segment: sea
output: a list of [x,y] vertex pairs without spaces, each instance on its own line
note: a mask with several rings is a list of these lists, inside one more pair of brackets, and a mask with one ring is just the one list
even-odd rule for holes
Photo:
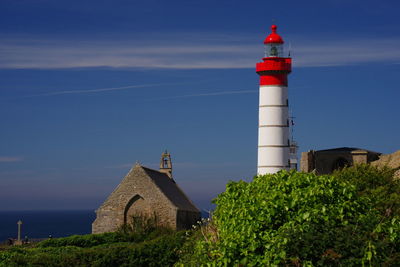
[[[9,238],[16,239],[18,234],[18,227],[17,223],[20,219],[22,221],[21,230],[21,238],[24,239],[26,237],[31,240],[47,238],[51,235],[51,237],[64,237],[72,235],[82,235],[91,233],[91,224],[95,219],[96,215],[94,210],[65,210],[63,211],[0,211],[0,243],[4,242]],[[201,214],[203,218],[208,218],[209,214],[203,210]]]
[[63,211],[0,211],[0,242],[3,242],[9,238],[16,239],[18,234],[18,227],[17,223],[20,219],[22,221],[21,230],[21,238],[36,239],[48,238],[51,234],[52,237],[64,237],[72,235],[82,235],[91,233],[91,225],[96,216],[94,210],[67,210]]

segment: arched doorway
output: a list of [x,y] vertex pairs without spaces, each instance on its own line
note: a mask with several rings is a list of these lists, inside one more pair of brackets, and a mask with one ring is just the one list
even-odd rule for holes
[[129,223],[129,219],[132,215],[136,213],[145,206],[145,200],[141,196],[137,194],[130,199],[126,205],[124,211],[124,224],[125,224]]
[[338,170],[350,165],[348,161],[344,158],[343,157],[339,157],[339,158],[335,160],[332,166],[332,172],[336,170]]

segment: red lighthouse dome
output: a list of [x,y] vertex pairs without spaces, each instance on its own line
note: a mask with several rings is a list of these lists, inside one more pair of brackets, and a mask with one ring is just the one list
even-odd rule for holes
[[276,24],[271,26],[272,32],[264,41],[265,47],[265,56],[262,62],[256,64],[256,71],[260,76],[260,85],[278,85],[287,86],[287,76],[291,71],[291,57],[284,57],[284,52],[283,50],[284,42],[280,35],[276,33],[277,28]]
[[272,25],[271,27],[272,33],[265,38],[264,43],[265,44],[269,44],[273,43],[278,44],[283,44],[284,42],[280,35],[276,33],[277,29],[277,27],[276,25]]

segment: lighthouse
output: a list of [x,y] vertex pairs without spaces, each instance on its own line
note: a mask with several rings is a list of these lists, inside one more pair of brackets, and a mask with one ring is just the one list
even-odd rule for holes
[[284,41],[277,32],[277,25],[271,25],[272,33],[268,35],[264,41],[265,47],[265,55],[261,62],[256,64],[256,71],[260,78],[259,101],[259,117],[258,140],[258,160],[257,173],[261,175],[269,173],[275,173],[281,170],[290,169],[290,163],[289,150],[290,146],[289,131],[289,115],[288,108],[289,104],[288,97],[288,81],[287,77],[291,70],[291,58],[283,55],[283,47]]

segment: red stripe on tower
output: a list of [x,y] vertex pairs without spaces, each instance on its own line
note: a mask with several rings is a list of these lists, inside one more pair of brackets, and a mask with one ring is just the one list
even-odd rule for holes
[[270,75],[260,76],[260,85],[282,85],[287,86],[288,82],[287,78],[287,74],[268,74]]

